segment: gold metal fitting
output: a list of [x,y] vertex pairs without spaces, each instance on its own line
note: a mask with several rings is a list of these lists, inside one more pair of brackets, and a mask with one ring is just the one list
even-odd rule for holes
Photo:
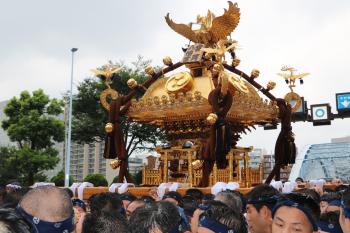
[[276,83],[272,81],[269,81],[267,85],[267,88],[265,89],[269,90],[269,91],[274,89],[276,85]]
[[259,70],[255,69],[253,69],[251,73],[251,77],[253,78],[257,78],[259,76],[260,72]]
[[218,116],[214,113],[210,113],[206,120],[207,120],[207,122],[211,125],[215,124],[218,118]]
[[136,80],[132,78],[128,80],[127,83],[128,87],[132,89],[136,88],[138,84]]
[[105,126],[105,132],[107,133],[111,133],[113,130],[113,124],[111,123],[107,123]]
[[111,168],[114,169],[118,169],[116,168],[120,167],[121,161],[117,159],[113,160],[110,162],[110,164]]
[[237,58],[234,58],[232,61],[232,66],[235,67],[236,67],[240,64],[241,60]]
[[169,56],[167,56],[163,59],[163,63],[168,66],[169,66],[173,65],[172,60]]
[[192,162],[192,168],[195,170],[200,170],[198,169],[202,168],[203,164],[203,161],[201,160],[196,160]]
[[145,68],[145,72],[150,75],[151,75],[151,76],[155,74],[154,68],[152,66],[148,66]]

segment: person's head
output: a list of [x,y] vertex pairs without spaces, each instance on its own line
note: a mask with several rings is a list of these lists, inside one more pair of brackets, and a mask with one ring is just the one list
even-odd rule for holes
[[198,205],[198,203],[196,199],[192,196],[186,195],[182,198],[182,206],[185,214],[188,219],[192,217],[194,212],[196,209]]
[[125,210],[124,208],[121,200],[119,194],[115,193],[105,192],[107,193],[102,193],[96,194],[90,197],[88,201],[90,208],[91,213],[108,213],[108,214],[113,216],[117,216],[120,214],[125,215]]
[[350,189],[346,189],[348,190],[344,191],[342,196],[341,203],[340,216],[339,221],[342,229],[344,233],[349,233],[350,231]]
[[70,232],[74,229],[73,220],[73,212],[72,203],[70,198],[66,191],[62,189],[52,186],[42,186],[31,190],[25,195],[23,197],[16,209],[16,211],[32,225],[36,229],[38,233],[47,232]]
[[295,182],[297,182],[299,184],[304,183],[304,181],[301,177],[297,177],[295,180]]
[[[322,195],[320,201],[320,209],[321,213],[324,213],[328,211],[332,211],[333,206],[332,208],[331,206],[329,210],[326,209],[328,208],[330,203],[334,206],[337,205],[339,208],[340,204],[341,194],[333,191],[334,192],[329,192]],[[339,212],[339,209],[338,210]]]
[[122,233],[128,233],[129,231],[126,221],[122,218],[116,218],[106,213],[94,213],[90,214],[86,214],[83,222],[82,233],[117,233],[115,232]]
[[275,206],[272,212],[273,218],[272,233],[297,232],[304,233],[308,233],[317,232],[318,230],[317,222],[319,221],[320,213],[319,205],[315,201],[312,197],[304,194],[298,193],[290,193],[282,196]]
[[15,210],[10,208],[1,208],[0,211],[0,232],[3,233],[30,233],[32,229],[31,228],[31,227],[21,216],[17,214]]
[[224,192],[220,192],[215,196],[214,200],[217,201],[219,201],[225,204],[229,207],[236,211],[242,212],[243,208],[243,204],[241,195],[236,192],[222,191]]
[[199,204],[202,202],[203,194],[201,190],[194,188],[193,188],[186,190],[186,191],[185,195],[188,196],[192,196],[197,202]]
[[141,207],[145,205],[147,203],[144,201],[139,199],[135,199],[137,200],[132,201],[128,206],[126,210],[126,215],[127,219],[130,219],[130,217],[132,214],[136,209]]
[[296,189],[295,193],[300,193],[306,196],[309,196],[314,199],[315,202],[319,204],[321,200],[321,198],[320,194],[313,189],[305,188],[297,190]]
[[271,186],[265,184],[261,184],[253,188],[251,192],[247,196],[246,217],[250,233],[271,232],[272,222],[272,210],[277,201],[277,197],[279,193],[276,189]]
[[336,193],[337,192],[343,192],[349,188],[349,186],[344,184],[341,184],[339,185],[335,188]]
[[133,201],[137,199],[135,196],[130,193],[124,193],[120,195],[120,199],[121,199],[125,210],[126,210],[129,204]]
[[142,200],[146,203],[150,203],[155,201],[155,199],[150,196],[145,195],[143,196],[142,196],[138,199],[141,200]]
[[19,188],[17,189],[11,189],[11,191],[8,191],[6,195],[3,200],[2,208],[16,208],[16,207],[20,201],[23,197],[29,190],[28,188]]
[[239,210],[235,210],[231,208],[223,203],[219,201],[212,201],[209,209],[204,212],[200,217],[198,231],[198,233],[215,233],[220,232],[224,233],[233,232],[246,233],[247,231],[246,223],[245,223],[243,215],[241,214]]
[[131,229],[131,233],[165,233],[178,232],[178,228],[181,220],[177,207],[173,204],[169,202],[163,201],[158,201],[160,202],[148,203],[144,206],[136,209],[130,218],[129,222]]
[[203,205],[209,205],[207,204],[214,200],[215,197],[216,196],[210,193],[208,194],[203,195],[202,202]]
[[328,212],[321,214],[319,223],[318,224],[319,227],[321,231],[325,232],[334,233],[342,233],[341,227],[339,223],[339,211],[337,212]]
[[75,197],[74,196],[73,191],[69,188],[64,188],[64,189],[68,194],[70,197],[71,198]]
[[176,205],[181,205],[182,199],[181,195],[177,192],[175,191],[171,191],[167,193],[163,196],[162,200],[170,202]]
[[72,199],[72,204],[74,209],[75,208],[80,212],[86,212],[86,206],[85,202],[79,199]]

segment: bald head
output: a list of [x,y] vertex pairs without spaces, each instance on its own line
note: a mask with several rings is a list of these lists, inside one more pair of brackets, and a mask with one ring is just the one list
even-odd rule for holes
[[72,203],[70,198],[66,191],[62,189],[56,187],[50,186],[43,186],[31,190],[24,196],[20,203],[21,207],[29,214],[33,216],[37,217],[42,220],[50,222],[55,222],[62,221],[67,219],[71,216],[72,212]]

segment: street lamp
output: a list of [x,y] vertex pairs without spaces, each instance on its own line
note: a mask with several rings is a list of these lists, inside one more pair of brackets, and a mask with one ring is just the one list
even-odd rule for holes
[[65,187],[69,187],[70,165],[70,161],[71,153],[70,154],[71,148],[71,134],[72,114],[72,98],[73,78],[73,73],[74,57],[74,53],[79,49],[77,48],[72,48],[71,51],[72,55],[71,64],[71,75],[70,92],[69,103],[68,122],[68,136],[66,146],[66,154],[65,173]]

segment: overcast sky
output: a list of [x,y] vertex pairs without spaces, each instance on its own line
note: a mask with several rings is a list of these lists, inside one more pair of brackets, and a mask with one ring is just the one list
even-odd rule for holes
[[[182,57],[181,47],[188,42],[169,28],[163,19],[168,11],[174,21],[186,23],[195,20],[197,14],[205,14],[209,8],[219,16],[228,5],[227,1],[219,0],[154,0],[150,1],[132,0],[125,1],[117,0],[68,0],[52,1],[42,0],[24,1],[12,0],[2,2],[0,10],[0,101],[7,100],[25,90],[31,91],[41,88],[52,97],[59,97],[69,88],[71,63],[71,47],[77,47],[74,80],[75,84],[92,75],[89,69],[102,65],[109,60],[117,61],[124,60],[128,65],[140,55],[148,59],[152,59],[152,65],[162,65],[163,56],[171,56],[175,62]],[[292,65],[301,72],[308,72],[312,74],[304,79],[305,85],[296,87],[296,92],[305,97],[309,104],[330,103],[335,113],[335,93],[350,91],[349,73],[350,37],[350,1],[346,0],[329,1],[321,0],[296,0],[292,1],[270,0],[244,0],[238,1],[241,12],[241,21],[232,36],[238,41],[241,48],[236,54],[242,60],[240,68],[249,74],[252,68],[260,69],[261,74],[257,81],[264,85],[270,80],[277,81],[277,87],[272,93],[282,98],[289,90],[283,79],[275,75],[283,65]],[[332,126],[313,127],[311,123],[297,123],[293,125],[297,144],[300,149],[307,144],[314,143],[329,142],[330,138],[350,135],[350,119],[332,121]],[[279,130],[265,131],[259,129],[244,137],[239,144],[243,146],[252,145],[272,151]]]

